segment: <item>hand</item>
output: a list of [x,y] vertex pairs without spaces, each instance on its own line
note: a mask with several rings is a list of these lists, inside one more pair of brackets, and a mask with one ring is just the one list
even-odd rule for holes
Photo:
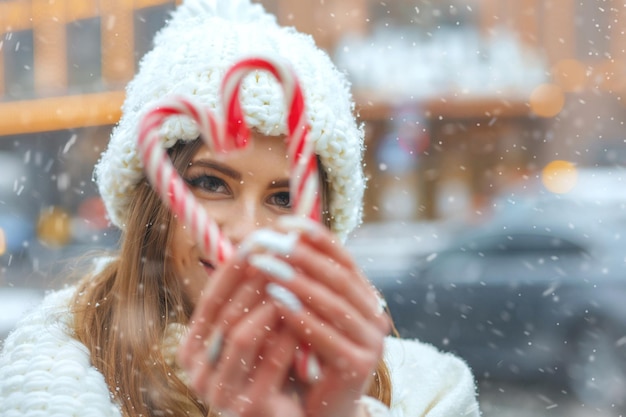
[[[282,254],[279,261],[293,272],[289,276],[263,267],[263,263],[252,262],[269,255],[244,254],[247,260],[233,259],[216,270],[194,312],[189,337],[179,351],[179,362],[191,374],[192,386],[206,402],[223,411],[227,410],[241,415],[268,416],[288,415],[293,416],[351,416],[362,412],[355,401],[365,392],[382,351],[382,341],[389,328],[389,321],[381,313],[376,293],[358,271],[345,249],[333,241],[333,236],[323,227],[298,220],[295,225],[301,232],[300,238],[281,248],[266,239],[257,239],[247,250],[253,253],[259,249]],[[294,381],[293,374],[294,353],[300,350],[307,345],[320,364],[317,381]],[[284,296],[269,303],[275,292],[264,292],[267,280],[274,281],[274,286],[291,295],[297,302],[284,302]],[[219,351],[219,357],[208,359],[212,351]]]
[[266,281],[255,277],[245,261],[234,258],[215,270],[197,304],[190,322],[189,334],[178,350],[178,362],[190,377],[190,385],[211,408],[240,415],[269,416],[287,415],[302,416],[301,407],[296,398],[284,389],[284,383],[291,368],[298,341],[286,331],[279,332],[280,321],[277,308],[265,299],[264,288]]
[[382,354],[384,338],[391,329],[390,319],[383,311],[378,294],[360,272],[350,255],[329,230],[318,224],[301,218],[283,217],[279,222],[284,231],[296,229],[300,231],[299,242],[288,255],[284,255],[279,258],[292,266],[296,272],[291,280],[282,280],[271,274],[267,274],[268,279],[280,284],[302,302],[302,309],[292,308],[278,301],[277,305],[285,319],[285,324],[300,340],[305,342],[320,362],[321,368],[319,380],[309,385],[303,394],[303,399],[307,416],[352,416],[358,413],[357,400],[366,392],[377,364]]

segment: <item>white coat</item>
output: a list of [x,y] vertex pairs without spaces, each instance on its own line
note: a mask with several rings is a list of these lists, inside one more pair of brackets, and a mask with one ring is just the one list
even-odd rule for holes
[[[87,348],[72,336],[72,317],[68,304],[74,289],[69,288],[49,294],[39,306],[24,317],[5,341],[0,358],[0,417],[121,417],[120,409],[113,399],[102,375],[91,363]],[[465,363],[453,355],[440,352],[432,346],[413,340],[406,340],[389,337],[386,341],[384,357],[389,368],[392,381],[392,404],[390,409],[372,398],[364,397],[363,401],[367,406],[371,417],[451,417],[480,415],[473,376]]]

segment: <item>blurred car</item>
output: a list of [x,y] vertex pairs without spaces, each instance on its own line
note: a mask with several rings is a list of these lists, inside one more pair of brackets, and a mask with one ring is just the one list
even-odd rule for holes
[[[626,226],[622,216],[606,216],[604,207],[545,196],[538,200],[517,201],[481,224],[455,229],[441,245],[414,257],[413,263],[387,273],[381,268],[373,268],[358,257],[359,245],[354,248],[356,258],[369,278],[385,297],[398,331],[403,337],[415,337],[457,354],[467,361],[479,379],[547,380],[564,384],[585,403],[597,405],[619,404],[623,407],[626,388]],[[396,244],[395,251],[406,253],[407,249]]]
[[348,239],[347,248],[360,266],[374,276],[383,276],[389,279],[403,276],[407,270],[415,265],[416,260],[444,247],[449,241],[450,237],[458,230],[459,224],[451,221],[433,222],[398,222],[369,223],[358,228]]

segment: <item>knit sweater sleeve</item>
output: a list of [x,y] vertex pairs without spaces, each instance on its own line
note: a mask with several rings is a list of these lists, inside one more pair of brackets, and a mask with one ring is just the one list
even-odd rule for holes
[[467,364],[459,358],[451,354],[438,351],[435,347],[418,341],[388,337],[385,346],[385,359],[390,371],[392,383],[392,402],[389,416],[395,417],[458,417],[462,416],[471,417],[476,417],[480,415],[474,378]]
[[74,289],[70,288],[47,295],[41,305],[24,317],[5,341],[0,356],[0,414],[4,417],[75,417],[122,417],[119,408],[112,402],[110,392],[102,374],[91,365],[87,348],[71,336],[71,316],[68,309],[68,304]]

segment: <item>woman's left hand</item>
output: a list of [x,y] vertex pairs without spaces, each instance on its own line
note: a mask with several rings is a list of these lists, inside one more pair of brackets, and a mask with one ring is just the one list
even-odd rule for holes
[[383,308],[380,297],[369,282],[361,273],[351,256],[328,229],[307,219],[291,217],[280,218],[279,227],[285,231],[297,230],[301,236],[291,253],[277,257],[292,267],[295,272],[291,279],[281,279],[270,271],[261,269],[273,283],[293,294],[300,303],[294,306],[275,298],[278,308],[284,317],[285,325],[310,351],[319,362],[319,375],[309,375],[310,381],[306,381],[302,397],[307,416],[356,416],[358,399],[366,393],[383,351],[384,338],[391,329],[390,320]]

